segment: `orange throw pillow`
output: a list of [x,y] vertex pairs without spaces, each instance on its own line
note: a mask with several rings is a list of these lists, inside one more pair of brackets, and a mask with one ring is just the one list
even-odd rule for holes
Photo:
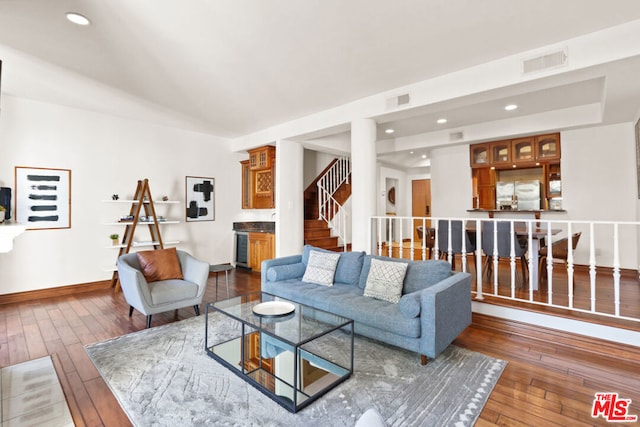
[[182,271],[175,248],[154,250],[136,252],[145,279],[149,282],[174,279],[183,279]]

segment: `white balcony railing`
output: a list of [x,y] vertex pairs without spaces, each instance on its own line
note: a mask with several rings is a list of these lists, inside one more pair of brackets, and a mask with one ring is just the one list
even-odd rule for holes
[[586,221],[558,221],[544,220],[413,217],[372,217],[373,240],[372,253],[388,256],[415,260],[426,259],[447,259],[450,263],[461,262],[454,269],[472,273],[472,292],[478,301],[490,297],[572,310],[604,316],[640,322],[640,302],[637,298],[640,285],[638,278],[638,241],[640,222]]

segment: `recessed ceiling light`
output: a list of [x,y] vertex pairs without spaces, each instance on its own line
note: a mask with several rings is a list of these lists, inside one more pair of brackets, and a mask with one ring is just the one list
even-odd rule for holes
[[438,125],[439,124],[442,124],[447,123],[447,119],[445,118],[441,118],[437,120]]
[[89,25],[90,24],[90,20],[84,16],[80,14],[74,12],[70,12],[66,14],[67,19],[71,22],[78,25],[85,26]]
[[414,152],[412,151],[410,151],[410,154],[414,154]]
[[424,153],[421,157],[422,159],[426,159],[427,157],[426,153],[425,155]]
[[503,108],[507,111],[512,111],[518,108],[519,107],[515,104],[510,104],[508,105],[507,105]]
[[389,128],[385,130],[385,133],[390,134],[394,133],[394,129]]

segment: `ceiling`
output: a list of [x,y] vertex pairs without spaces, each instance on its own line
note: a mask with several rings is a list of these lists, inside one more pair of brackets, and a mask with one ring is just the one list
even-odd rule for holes
[[[636,0],[605,2],[598,0],[393,0],[186,0],[0,0],[0,47],[5,46],[119,92],[167,114],[189,118],[193,129],[226,138],[235,138],[369,96],[630,21],[640,19],[640,3]],[[601,72],[586,72],[572,81],[550,81],[545,85],[526,84],[378,118],[381,136],[388,125],[396,129],[393,138],[503,119],[503,103],[517,101],[522,107],[509,116],[532,114],[602,101],[606,95],[608,121],[625,120],[632,102],[638,110],[640,64],[635,61],[632,68],[626,64],[611,64],[606,72],[613,77],[604,83]],[[38,93],[32,84],[21,82],[11,71],[12,63],[4,61],[2,92],[53,102],[64,95],[61,90]],[[69,23],[64,16],[70,10],[86,15],[93,24],[84,28]],[[101,99],[92,108],[111,113],[119,107]],[[446,114],[447,124],[437,125],[434,120]]]

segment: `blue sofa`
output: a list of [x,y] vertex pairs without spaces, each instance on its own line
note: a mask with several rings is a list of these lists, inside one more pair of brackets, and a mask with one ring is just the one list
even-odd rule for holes
[[[302,254],[263,261],[261,268],[261,291],[353,319],[355,333],[421,354],[422,364],[426,364],[427,357],[436,358],[471,322],[471,311],[470,274],[461,272],[452,272],[450,264],[443,260],[413,261],[368,255],[363,252],[341,252],[336,268],[333,287],[302,282],[311,250],[326,251],[306,244]],[[397,304],[363,295],[372,258],[388,261],[408,263],[401,298]]]

